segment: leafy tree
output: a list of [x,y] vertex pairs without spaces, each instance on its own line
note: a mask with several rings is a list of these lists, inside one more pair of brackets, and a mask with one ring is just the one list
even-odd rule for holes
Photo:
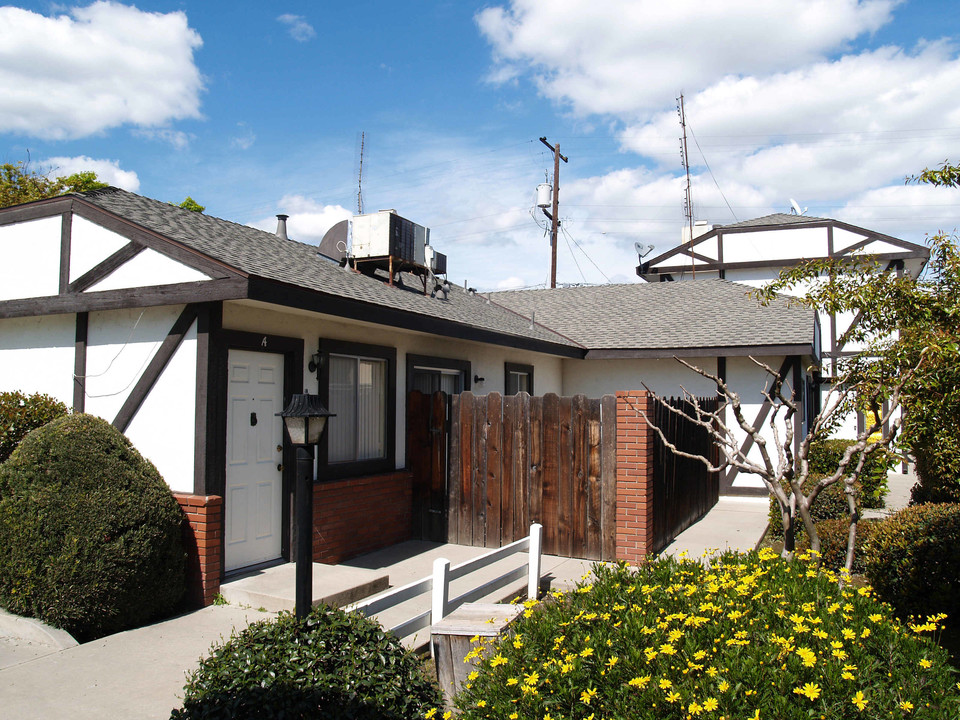
[[933,169],[925,168],[919,175],[907,176],[907,182],[920,182],[930,184],[937,186],[960,187],[960,166],[956,165],[951,165],[948,160],[944,162],[939,169]]
[[192,197],[188,196],[177,206],[180,208],[194,212],[203,213],[205,206],[198,204]]
[[84,171],[65,176],[51,178],[47,175],[31,169],[25,160],[14,163],[0,164],[0,208],[58,196],[70,192],[80,192],[104,187],[108,184],[99,181],[93,171]]

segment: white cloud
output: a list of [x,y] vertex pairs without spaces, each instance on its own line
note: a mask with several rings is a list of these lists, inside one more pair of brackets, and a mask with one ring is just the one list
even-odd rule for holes
[[[301,195],[289,195],[281,198],[278,204],[278,211],[289,216],[287,223],[287,231],[290,238],[307,244],[319,244],[327,230],[339,221],[351,218],[353,213],[339,205],[326,205]],[[275,216],[248,223],[252,226],[265,231],[274,232],[277,228],[277,220]]]
[[253,146],[256,140],[256,135],[250,127],[245,122],[237,122],[238,133],[231,141],[231,145],[241,149],[246,150]]
[[79,156],[75,157],[52,157],[45,162],[51,169],[48,175],[53,176],[64,176],[84,171],[91,171],[95,172],[99,180],[113,186],[133,192],[139,192],[140,182],[136,172],[123,170],[119,167],[119,161],[104,159],[94,159],[87,156]]
[[500,83],[527,71],[545,96],[568,104],[579,114],[605,113],[639,114],[670,101],[682,88],[701,88],[722,76],[775,72],[820,59],[865,33],[871,33],[890,21],[897,0],[730,0],[719,2],[696,0],[610,0],[600,3],[593,0],[513,0],[508,7],[488,7],[477,14],[476,22],[493,49],[495,63],[489,79]]
[[189,27],[184,12],[154,13],[108,1],[102,1],[52,17],[13,7],[0,7],[0,85],[3,89],[3,100],[0,104],[0,130],[49,139],[69,139],[83,137],[126,124],[147,128],[158,127],[175,120],[201,117],[200,104],[203,80],[192,53],[203,44],[199,35]]
[[276,20],[287,26],[288,31],[292,38],[299,42],[305,42],[315,37],[317,32],[306,20],[303,16],[291,14],[281,14]]
[[170,144],[174,149],[181,150],[185,149],[190,143],[195,136],[186,132],[174,130],[170,128],[158,128],[156,129],[138,129],[133,131],[137,136]]

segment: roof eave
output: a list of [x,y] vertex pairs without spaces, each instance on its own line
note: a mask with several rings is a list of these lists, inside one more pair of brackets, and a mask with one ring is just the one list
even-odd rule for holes
[[621,359],[660,359],[678,357],[735,357],[795,355],[816,357],[814,345],[810,343],[758,345],[645,348],[602,348],[590,349],[586,352],[585,359],[590,360]]

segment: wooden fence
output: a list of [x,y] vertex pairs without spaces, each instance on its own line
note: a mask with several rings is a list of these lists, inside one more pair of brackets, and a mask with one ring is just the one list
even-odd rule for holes
[[[717,503],[719,496],[719,473],[709,473],[702,462],[677,455],[667,448],[658,435],[654,433],[654,457],[652,477],[653,526],[653,551],[657,552],[668,546],[675,536],[701,518]],[[662,402],[654,402],[653,421],[679,450],[709,458],[716,467],[718,459],[718,450],[706,429],[684,419],[667,406],[682,410],[692,415],[693,405],[682,398],[671,398]],[[717,406],[717,399],[701,399],[697,400],[703,410],[714,411]]]
[[[504,397],[497,393],[477,397],[469,392],[449,397],[441,393],[430,396],[414,391],[408,397],[407,427],[408,431],[407,462],[413,473],[414,537],[436,541],[495,548],[521,539],[533,522],[542,524],[544,554],[599,560],[617,559],[617,397],[608,395],[601,398],[517,395]],[[702,463],[675,457],[652,431],[653,465],[645,471],[645,495],[652,508],[653,537],[647,553],[665,548],[675,535],[704,515],[718,499],[719,479],[707,473]],[[660,403],[653,403],[654,419],[673,443],[690,452],[715,454],[707,433],[666,410]],[[624,445],[618,452],[638,452]]]
[[607,433],[601,416],[615,417],[615,398],[589,399],[584,396],[562,397],[552,394],[534,398],[525,393],[504,397],[496,393],[480,396],[467,392],[453,398],[452,406],[448,498],[448,541],[461,544],[496,547],[522,537],[531,523],[542,523],[544,553],[591,559],[615,559],[616,459],[615,423],[606,423]]

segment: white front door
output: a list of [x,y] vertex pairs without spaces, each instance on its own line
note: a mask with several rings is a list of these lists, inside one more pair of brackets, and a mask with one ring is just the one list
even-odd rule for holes
[[283,382],[284,356],[279,354],[230,349],[228,365],[227,456],[225,503],[225,570],[230,571],[281,557],[282,459],[282,420],[274,415],[283,409]]

